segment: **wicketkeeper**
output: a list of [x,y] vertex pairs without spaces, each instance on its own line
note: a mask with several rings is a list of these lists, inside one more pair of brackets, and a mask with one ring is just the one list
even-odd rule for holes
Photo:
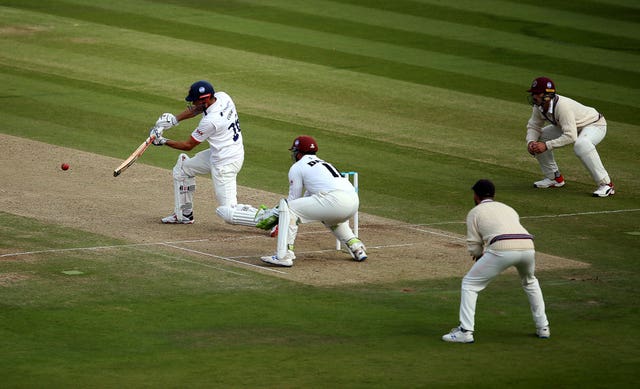
[[291,267],[295,258],[294,245],[298,230],[298,224],[321,222],[347,247],[353,259],[357,261],[364,261],[367,257],[364,244],[355,235],[349,225],[349,219],[358,211],[359,197],[354,187],[349,180],[344,178],[334,166],[316,156],[318,149],[317,141],[310,136],[298,136],[290,149],[293,162],[288,174],[290,186],[288,198],[280,200],[278,207],[266,211],[258,217],[258,227],[268,229],[276,225],[278,226],[277,251],[275,255],[262,257],[262,261],[280,266]]

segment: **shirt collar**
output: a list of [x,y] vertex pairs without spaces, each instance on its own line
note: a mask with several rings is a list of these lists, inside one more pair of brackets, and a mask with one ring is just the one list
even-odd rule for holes
[[549,101],[549,107],[547,111],[545,112],[543,106],[538,106],[539,111],[543,114],[547,113],[552,114],[553,114],[555,105],[555,103],[557,100],[557,94],[554,98]]

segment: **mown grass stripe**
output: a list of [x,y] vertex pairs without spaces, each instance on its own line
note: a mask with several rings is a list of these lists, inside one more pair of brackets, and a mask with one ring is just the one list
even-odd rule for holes
[[[601,82],[640,89],[640,73],[616,69],[606,66],[593,65],[583,61],[566,59],[529,51],[497,48],[488,44],[479,44],[438,36],[404,31],[334,18],[317,16],[279,8],[263,6],[239,7],[220,7],[213,4],[193,5],[187,6],[236,17],[329,33],[338,33],[349,37],[413,48],[433,52],[471,58],[492,63],[529,69],[535,72],[560,74],[587,79],[597,79]],[[175,3],[175,0],[162,0],[167,3]],[[430,54],[425,52],[425,58]]]
[[[604,27],[599,23],[592,25],[578,23],[582,16],[576,12],[573,16],[574,24],[581,28],[569,26],[565,20],[556,18],[553,10],[538,7],[537,13],[527,15],[521,6],[513,6],[513,10],[507,7],[487,9],[487,4],[483,2],[470,2],[474,7],[463,6],[457,2],[452,2],[445,6],[432,3],[418,3],[407,0],[397,0],[392,2],[380,0],[341,0],[341,2],[395,12],[487,28],[524,35],[534,36],[568,44],[638,53],[640,49],[640,43],[637,32],[620,29],[615,29]],[[584,14],[582,18],[593,17]],[[596,27],[597,31],[589,30]]]
[[[10,2],[17,8],[42,11],[53,15],[73,18],[99,24],[123,28],[208,44],[311,63],[399,80],[445,88],[468,93],[477,94],[480,89],[484,95],[504,100],[515,101],[522,98],[522,86],[502,81],[489,80],[482,77],[406,64],[354,54],[342,53],[327,49],[309,47],[304,45],[284,42],[204,27],[195,28],[191,25],[152,17],[57,1],[55,7],[47,7],[45,2],[24,0]],[[621,121],[630,120],[625,118],[640,115],[640,108],[631,107],[626,105],[600,101],[588,98],[586,103],[593,104],[603,111]]]
[[301,0],[234,0],[244,3],[248,9],[257,6],[269,6],[285,10],[294,9],[298,12],[319,16],[331,19],[340,19],[349,23],[360,24],[397,31],[399,33],[403,31],[471,43],[491,47],[495,49],[507,49],[529,54],[532,48],[548,57],[567,59],[584,63],[631,71],[637,71],[640,57],[629,53],[584,46],[570,45],[545,39],[500,31],[490,28],[485,28],[410,15],[401,14],[353,5],[345,4],[322,0],[309,1]]
[[[592,16],[628,22],[637,23],[640,21],[640,9],[636,7],[630,7],[622,5],[608,3],[607,4],[600,1],[584,0],[565,0],[553,2],[553,9],[567,11],[579,14],[583,14]],[[540,6],[541,2],[538,0],[503,0],[509,2],[521,4],[529,4],[535,6]]]

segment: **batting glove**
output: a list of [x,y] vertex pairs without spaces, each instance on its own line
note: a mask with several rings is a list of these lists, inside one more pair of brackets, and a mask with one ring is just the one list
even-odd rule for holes
[[150,130],[150,137],[154,137],[154,139],[152,143],[156,146],[160,146],[164,145],[167,141],[169,139],[167,139],[162,136],[163,132],[162,128],[155,127]]
[[173,114],[169,113],[163,113],[156,122],[155,126],[164,129],[168,129],[178,124],[178,120],[177,119]]
[[160,138],[155,138],[153,141],[153,145],[157,146],[161,146],[165,144],[169,139],[162,137],[158,137]]
[[151,136],[155,136],[157,138],[161,138],[163,135],[164,128],[158,127],[157,126],[151,128],[149,134],[150,138]]

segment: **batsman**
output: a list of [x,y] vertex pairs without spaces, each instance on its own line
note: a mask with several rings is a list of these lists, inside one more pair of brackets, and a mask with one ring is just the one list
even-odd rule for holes
[[318,146],[314,138],[305,135],[295,138],[290,150],[293,163],[288,173],[289,185],[289,193],[287,199],[281,199],[277,207],[257,214],[258,223],[257,227],[267,229],[278,225],[277,248],[275,255],[261,257],[262,261],[279,266],[291,267],[295,258],[294,245],[298,231],[298,225],[313,222],[322,222],[347,248],[353,260],[361,262],[368,258],[364,245],[349,226],[349,220],[359,209],[359,197],[354,187],[333,165],[317,156]]
[[[197,81],[191,85],[185,99],[189,104],[185,110],[176,116],[170,113],[162,114],[149,133],[155,137],[153,144],[157,146],[165,145],[178,150],[189,151],[205,141],[209,143],[209,147],[190,158],[185,152],[180,154],[172,171],[174,191],[174,212],[161,220],[165,224],[194,224],[193,203],[197,174],[211,174],[215,194],[218,204],[216,214],[228,223],[256,227],[255,217],[259,210],[250,205],[237,204],[237,176],[241,169],[244,161],[244,149],[239,117],[234,102],[227,93],[220,91],[216,92],[208,81]],[[202,114],[202,118],[187,140],[181,141],[171,140],[164,137],[164,131],[176,126],[182,121]]]

